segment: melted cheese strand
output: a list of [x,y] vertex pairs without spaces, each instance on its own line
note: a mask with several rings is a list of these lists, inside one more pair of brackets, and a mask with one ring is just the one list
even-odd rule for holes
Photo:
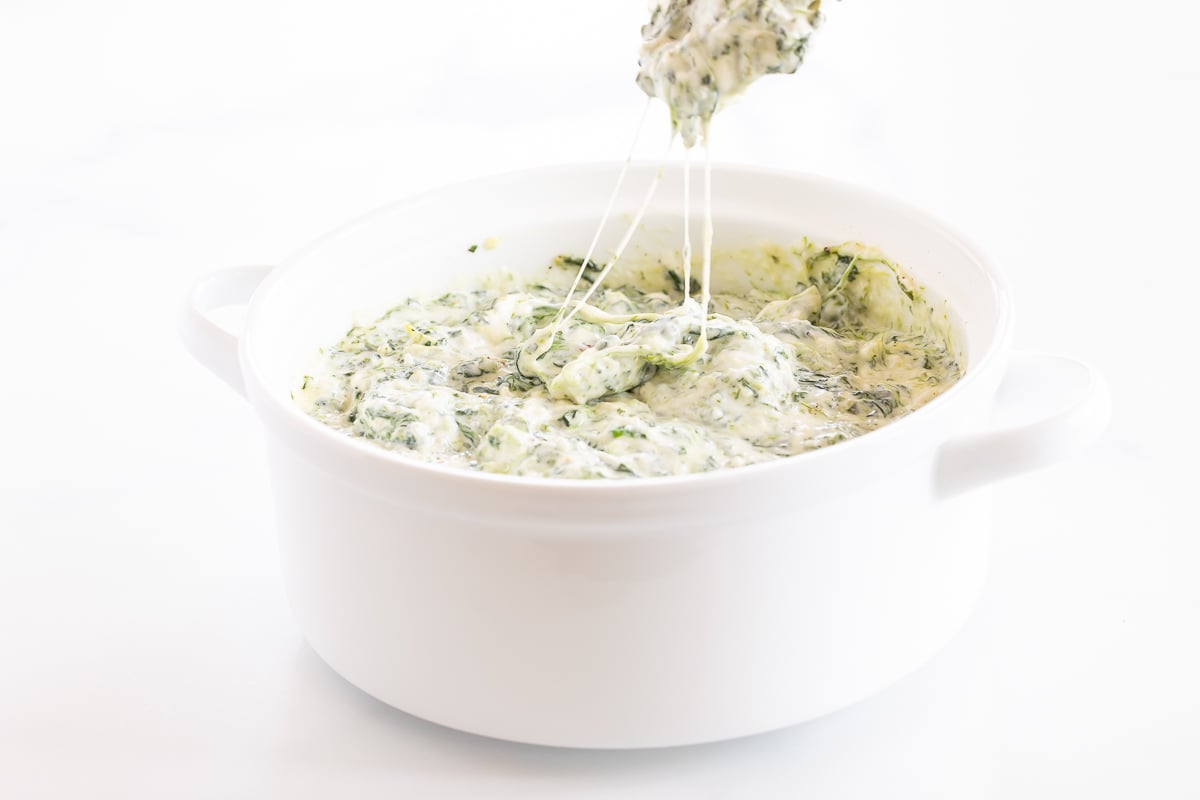
[[552,327],[551,341],[561,325],[570,321],[580,309],[593,295],[610,273],[634,235],[651,202],[663,175],[670,149],[676,137],[673,130],[671,136],[658,168],[633,219],[616,249],[613,256],[593,282],[583,297],[567,315],[557,324]]
[[625,178],[644,125],[653,98],[648,97],[635,130],[635,134],[614,186],[610,194],[606,207],[596,231],[578,271],[562,305],[555,318],[555,323],[561,319],[584,275],[594,253],[601,235],[610,217],[617,196]]
[[704,181],[704,194],[705,210],[704,229],[702,246],[703,250],[702,282],[701,291],[702,321],[701,327],[702,339],[706,339],[708,314],[711,295],[710,279],[711,273],[713,237],[713,222],[711,180],[712,165],[709,127],[706,123],[703,127],[703,139],[705,154]]
[[684,241],[682,253],[683,267],[683,291],[685,304],[690,298],[690,292],[692,265],[692,249],[690,237],[690,154],[691,148],[684,146],[683,183],[684,200],[683,205],[683,231]]
[[[655,0],[651,7],[651,21],[643,29],[643,45],[639,59],[638,85],[651,97],[661,97],[672,110],[672,140],[636,214],[609,261],[594,278],[581,300],[574,297],[592,261],[592,257],[611,213],[632,156],[632,146],[596,232],[565,297],[549,324],[535,331],[520,350],[522,358],[537,361],[554,347],[555,340],[607,279],[638,228],[659,183],[676,133],[682,134],[684,146],[683,181],[683,298],[676,311],[683,314],[700,313],[700,336],[690,360],[704,354],[707,343],[713,235],[709,131],[711,118],[724,100],[739,93],[761,75],[795,71],[803,57],[810,36],[820,21],[820,0],[774,0],[752,3],[748,0]],[[692,243],[690,237],[690,148],[701,138],[705,147],[703,259],[700,303],[692,300]],[[649,108],[644,108],[634,138],[635,147]]]

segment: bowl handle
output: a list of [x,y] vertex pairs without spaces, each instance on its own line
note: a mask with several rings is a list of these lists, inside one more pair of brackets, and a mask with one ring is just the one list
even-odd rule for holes
[[209,313],[219,307],[246,305],[258,286],[271,270],[270,266],[255,265],[234,267],[217,270],[200,277],[192,286],[186,298],[179,325],[180,336],[186,348],[199,362],[241,394],[246,395],[238,357],[238,337],[219,326],[209,318]]
[[1098,371],[1085,363],[1063,356],[1019,351],[1013,355],[996,395],[996,428],[952,439],[940,448],[935,471],[936,493],[943,498],[1054,463],[1076,453],[1099,436],[1107,426],[1111,409],[1107,383]]

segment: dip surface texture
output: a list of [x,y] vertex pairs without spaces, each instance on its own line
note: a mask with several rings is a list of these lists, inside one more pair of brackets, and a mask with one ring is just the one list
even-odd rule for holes
[[[960,377],[946,314],[927,303],[912,280],[874,249],[854,244],[823,248],[806,244],[797,248],[766,247],[719,255],[714,263],[715,287],[703,341],[700,305],[682,301],[682,282],[669,260],[644,259],[620,270],[544,346],[534,346],[530,337],[553,321],[580,260],[564,257],[533,280],[491,276],[481,287],[403,301],[370,324],[355,327],[320,357],[293,394],[300,406],[323,423],[413,458],[460,467],[506,474],[563,478],[601,478],[665,476],[736,467],[795,455],[868,432],[925,404]],[[585,281],[597,271],[589,263]]]

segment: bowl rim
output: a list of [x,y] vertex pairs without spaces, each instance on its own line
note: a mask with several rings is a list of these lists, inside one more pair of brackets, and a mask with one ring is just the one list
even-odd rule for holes
[[[998,309],[993,338],[985,353],[967,368],[955,384],[915,412],[854,438],[804,453],[754,464],[679,475],[614,479],[588,479],[500,474],[423,461],[347,435],[320,422],[280,396],[268,386],[254,360],[253,349],[265,299],[294,266],[329,243],[350,234],[369,221],[486,183],[558,174],[602,170],[616,174],[623,161],[591,161],[558,163],[492,173],[430,188],[359,214],[319,236],[281,261],[258,286],[248,306],[237,352],[247,391],[260,419],[270,416],[286,425],[290,433],[309,437],[313,444],[357,454],[378,470],[464,482],[464,486],[493,487],[503,491],[593,495],[611,493],[654,493],[673,487],[706,486],[741,479],[753,480],[804,464],[811,469],[836,459],[850,458],[865,448],[877,448],[918,428],[973,389],[999,363],[1011,345],[1013,315],[1010,289],[1005,276],[973,241],[944,220],[906,201],[867,186],[808,172],[726,162],[713,162],[714,175],[723,172],[759,179],[797,181],[819,188],[853,193],[920,220],[928,229],[962,249],[982,270]],[[641,169],[658,170],[660,163],[634,160],[629,163],[630,172]],[[667,161],[667,169],[678,162]]]

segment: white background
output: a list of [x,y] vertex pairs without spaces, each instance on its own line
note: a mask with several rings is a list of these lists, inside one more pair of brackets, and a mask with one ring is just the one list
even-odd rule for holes
[[[434,3],[213,0],[208,3],[0,1],[0,793],[4,797],[441,797],[1194,798],[1200,796],[1200,437],[1197,432],[1200,175],[1200,13],[1189,2],[862,0],[832,3],[807,65],[795,77],[764,79],[714,127],[715,158],[817,172],[874,186],[928,208],[967,232],[1009,272],[1018,301],[1018,346],[1065,352],[1100,365],[1114,388],[1112,430],[1081,459],[1001,486],[993,576],[983,605],[965,633],[930,665],[878,697],[810,725],[737,742],[657,752],[587,753],[516,746],[447,731],[382,706],[341,681],[305,645],[283,602],[258,426],[244,403],[182,353],[174,319],[187,284],[205,270],[237,263],[274,263],[333,225],[384,202],[452,180],[550,162],[622,158],[643,100],[632,80],[644,6],[640,0]],[[666,120],[657,110],[642,155],[658,153]]]

